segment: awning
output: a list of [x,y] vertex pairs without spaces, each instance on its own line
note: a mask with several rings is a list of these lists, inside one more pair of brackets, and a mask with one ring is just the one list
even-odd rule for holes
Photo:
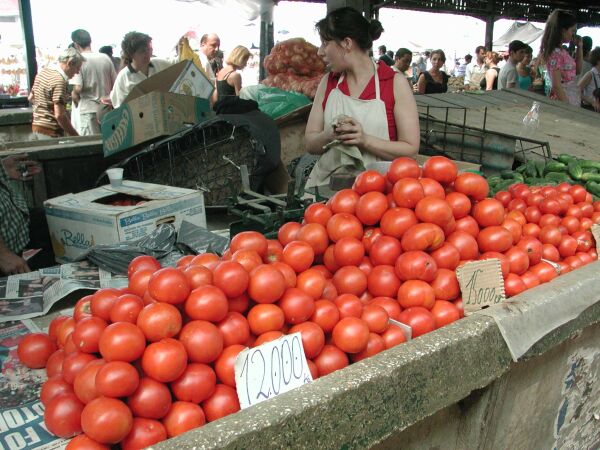
[[514,40],[519,40],[527,44],[531,43],[538,39],[543,33],[543,29],[538,28],[529,22],[514,22],[511,26],[501,37],[493,41],[493,50],[506,50],[510,42]]

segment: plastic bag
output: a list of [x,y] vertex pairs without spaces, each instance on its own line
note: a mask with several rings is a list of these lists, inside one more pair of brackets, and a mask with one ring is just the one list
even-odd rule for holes
[[214,253],[222,255],[229,245],[229,239],[225,237],[210,231],[204,228],[199,227],[187,221],[183,221],[178,232],[177,244],[186,246],[188,248],[196,254],[205,253]]
[[276,119],[312,103],[306,95],[295,92],[286,91],[278,88],[259,85],[244,87],[240,92],[240,98],[255,100],[258,104],[261,111],[274,119]]

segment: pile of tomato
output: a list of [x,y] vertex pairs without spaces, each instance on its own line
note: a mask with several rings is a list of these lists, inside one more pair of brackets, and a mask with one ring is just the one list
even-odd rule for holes
[[78,301],[72,317],[60,316],[51,321],[48,334],[37,333],[25,337],[19,346],[19,359],[30,368],[45,368],[49,378],[40,391],[48,430],[60,437],[76,436],[67,448],[104,448],[117,443],[123,448],[142,448],[240,410],[234,376],[235,358],[245,348],[259,345],[290,333],[301,332],[303,347],[314,379],[407,341],[403,332],[391,319],[410,325],[414,338],[462,318],[462,302],[455,269],[467,261],[499,258],[508,297],[597,259],[590,227],[600,219],[600,206],[583,187],[563,184],[556,187],[531,188],[517,184],[489,199],[487,181],[477,173],[458,173],[455,163],[443,157],[431,157],[421,169],[412,158],[398,158],[391,163],[386,175],[369,169],[358,176],[352,189],[339,190],[327,203],[314,203],[307,208],[303,223],[289,222],[280,227],[277,239],[269,240],[256,231],[237,234],[222,257],[210,253],[183,257],[175,268],[163,267],[148,255],[135,258],[129,266],[129,286],[124,289],[103,289]]

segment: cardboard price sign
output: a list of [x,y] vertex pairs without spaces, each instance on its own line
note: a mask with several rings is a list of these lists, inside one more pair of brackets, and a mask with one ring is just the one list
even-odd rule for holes
[[457,269],[457,276],[460,286],[462,294],[464,313],[467,315],[473,312],[505,301],[504,281],[502,276],[500,260],[495,258],[485,260],[470,262]]
[[243,409],[313,381],[304,352],[300,333],[294,333],[250,349],[243,350],[237,357],[234,367],[237,392],[241,408]]
[[595,224],[591,226],[591,231],[595,241],[596,249],[600,254],[600,225],[596,224]]

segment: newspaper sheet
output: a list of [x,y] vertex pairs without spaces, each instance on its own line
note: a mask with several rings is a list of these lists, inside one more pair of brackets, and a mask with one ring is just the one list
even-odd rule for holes
[[24,448],[45,450],[62,449],[67,445],[68,441],[52,435],[45,427],[43,418],[44,412],[44,407],[39,399],[40,388],[47,377],[44,369],[34,370],[27,368],[20,363],[17,354],[17,346],[21,339],[28,333],[41,331],[30,320],[0,323],[0,450],[15,450]]
[[80,289],[88,289],[95,290],[107,287],[125,287],[127,283],[127,278],[123,276],[116,276],[86,261],[40,269],[33,272],[0,278],[0,322],[19,320],[45,315],[55,303],[69,294]]

